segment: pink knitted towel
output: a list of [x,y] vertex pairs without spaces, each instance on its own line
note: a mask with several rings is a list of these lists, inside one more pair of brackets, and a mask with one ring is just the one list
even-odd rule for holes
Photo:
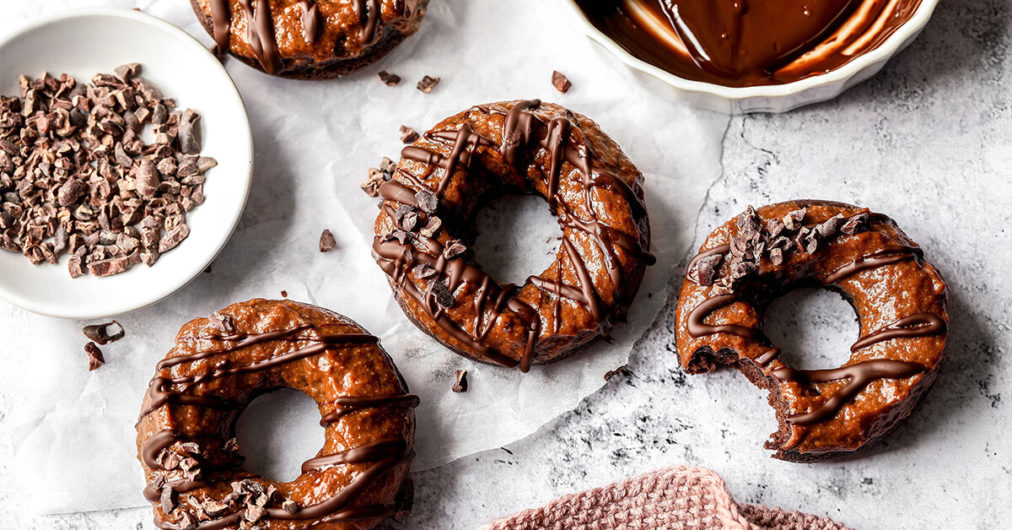
[[687,466],[679,466],[656,471],[607,486],[562,497],[541,508],[526,510],[484,525],[481,530],[572,530],[651,529],[785,529],[848,530],[845,525],[817,516],[758,505],[738,504],[733,500],[721,478],[710,470]]

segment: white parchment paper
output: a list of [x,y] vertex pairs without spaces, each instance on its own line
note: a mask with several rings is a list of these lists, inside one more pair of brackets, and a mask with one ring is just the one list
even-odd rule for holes
[[[80,322],[48,319],[0,303],[0,412],[0,435],[13,450],[12,459],[0,459],[0,477],[23,482],[24,503],[43,514],[141,506],[143,481],[136,457],[134,423],[146,384],[181,324],[231,303],[254,297],[278,297],[285,289],[290,298],[327,307],[351,317],[378,336],[424,404],[418,410],[416,470],[430,468],[479,451],[497,448],[526,436],[604,385],[603,374],[624,364],[636,342],[664,305],[672,267],[684,257],[708,184],[720,175],[720,143],[727,117],[688,109],[668,100],[586,39],[574,13],[565,2],[433,0],[421,31],[379,63],[344,81],[304,82],[274,79],[231,60],[228,66],[248,107],[256,146],[254,186],[247,209],[233,237],[208,273],[157,306],[119,317],[128,337],[105,348],[108,365],[87,373]],[[657,265],[649,269],[626,325],[616,326],[612,343],[601,342],[575,357],[524,373],[468,362],[440,346],[411,325],[393,301],[383,274],[370,257],[371,226],[377,206],[358,186],[383,154],[395,159],[400,149],[398,127],[403,123],[423,132],[442,118],[482,102],[534,97],[560,103],[597,121],[643,171]],[[507,223],[518,228],[516,235],[478,241],[479,255],[498,261],[488,266],[511,280],[538,272],[551,261],[556,229],[542,201],[506,200],[494,203],[483,224]],[[187,2],[178,0],[20,2],[4,0],[0,32],[8,33],[35,16],[57,12],[69,6],[110,5],[137,7],[173,22],[209,44],[211,40],[197,24]],[[264,434],[282,439],[320,436],[304,432],[313,407],[293,406],[293,430]],[[339,249],[324,255],[315,249],[323,227],[334,231]],[[468,368],[471,389],[464,395],[450,392],[455,369]],[[552,69],[562,70],[575,84],[569,94],[559,94],[550,83]],[[424,74],[443,78],[429,96],[413,87]],[[405,78],[398,87],[385,87],[375,75],[384,68]]]

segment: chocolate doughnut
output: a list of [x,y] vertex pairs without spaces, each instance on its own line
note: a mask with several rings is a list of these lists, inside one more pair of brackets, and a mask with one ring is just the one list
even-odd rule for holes
[[[749,210],[712,232],[688,266],[676,312],[677,348],[683,368],[691,375],[711,371],[721,364],[734,366],[756,385],[769,391],[769,402],[775,410],[779,428],[765,445],[780,459],[806,462],[860,449],[907,417],[936,377],[945,346],[948,317],[946,311],[947,287],[937,270],[924,259],[923,252],[887,217],[856,206],[822,201],[792,201]],[[764,310],[771,301],[791,288],[810,284],[823,286],[840,293],[856,308],[862,336],[851,348],[851,358],[840,368],[804,371],[790,366],[779,356],[780,352],[761,331]]]
[[247,64],[272,75],[302,79],[327,79],[348,74],[378,60],[408,36],[416,32],[424,15],[428,0],[350,0],[343,2],[332,0],[189,0],[203,26],[214,39],[216,53],[228,52]]
[[[348,319],[327,310],[295,302],[257,299],[227,307],[208,318],[198,318],[182,326],[173,348],[157,366],[157,371],[145,395],[137,428],[138,457],[143,466],[148,485],[143,494],[153,505],[156,527],[164,529],[212,530],[256,523],[272,530],[301,528],[368,529],[390,514],[406,509],[406,478],[413,456],[414,410],[419,398],[408,394],[404,381],[376,338]],[[318,456],[303,463],[301,476],[288,483],[267,480],[245,471],[233,437],[238,417],[254,397],[282,387],[302,391],[318,402],[326,441]]]
[[[381,211],[375,223],[374,253],[406,315],[421,329],[464,357],[527,371],[533,365],[557,360],[607,333],[614,322],[624,317],[652,257],[649,253],[650,234],[639,172],[616,144],[589,119],[561,107],[533,100],[479,105],[442,121],[404,150],[392,179],[380,185]],[[503,284],[486,274],[467,249],[476,237],[473,218],[481,205],[504,194],[535,194],[545,198],[564,232],[556,259],[546,270],[527,279],[522,286]]]

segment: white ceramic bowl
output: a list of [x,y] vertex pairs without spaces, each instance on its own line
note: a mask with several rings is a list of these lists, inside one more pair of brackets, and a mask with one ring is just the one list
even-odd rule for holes
[[635,57],[594,26],[587,18],[575,0],[568,1],[585,26],[587,35],[634,70],[645,74],[648,79],[659,80],[661,86],[673,88],[672,94],[677,99],[696,106],[728,113],[769,112],[784,112],[802,106],[835,98],[849,88],[869,78],[880,70],[890,58],[913,41],[930,19],[938,0],[922,0],[915,13],[878,47],[862,54],[843,66],[829,72],[786,84],[745,87],[730,87],[682,78]]
[[60,265],[32,265],[24,256],[0,249],[0,298],[33,312],[64,318],[92,319],[120,314],[155,303],[182,287],[208,267],[228,239],[243,210],[251,182],[253,148],[249,123],[240,95],[220,62],[189,34],[162,20],[134,10],[100,8],[74,11],[35,22],[0,41],[0,93],[9,96],[17,95],[19,74],[36,77],[47,71],[55,76],[66,72],[87,83],[96,72],[111,73],[116,66],[131,62],[142,63],[141,75],[151,81],[168,97],[175,98],[179,109],[192,108],[202,115],[203,155],[217,158],[218,166],[208,171],[205,187],[206,202],[192,210],[186,217],[192,233],[179,246],[161,256],[152,268],[139,264],[121,275],[99,278],[88,275],[73,279],[68,275],[66,255]]

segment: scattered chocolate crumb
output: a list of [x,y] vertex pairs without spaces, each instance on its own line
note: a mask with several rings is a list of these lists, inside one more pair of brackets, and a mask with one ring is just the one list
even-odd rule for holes
[[439,280],[435,280],[430,283],[427,294],[431,294],[440,306],[447,309],[453,307],[455,303],[455,299],[453,295],[445,284]]
[[787,230],[794,231],[799,229],[807,211],[807,208],[803,208],[787,213],[782,220]]
[[400,127],[401,139],[402,143],[406,144],[410,144],[414,142],[420,138],[419,134],[413,128],[402,125]]
[[463,393],[468,391],[467,369],[460,369],[456,371],[456,380],[451,390],[456,393]]
[[397,164],[387,157],[383,157],[378,168],[370,168],[367,181],[361,185],[362,190],[372,197],[378,196],[379,187],[385,182],[391,180]]
[[234,318],[230,315],[225,315],[217,311],[208,316],[208,324],[213,328],[225,334],[232,334],[236,330]]
[[467,251],[467,248],[460,239],[454,239],[447,242],[442,255],[448,260],[453,259],[463,254]]
[[401,77],[395,74],[392,74],[384,70],[378,73],[379,79],[385,84],[390,87],[398,85],[401,81]]
[[105,364],[104,354],[94,342],[88,342],[84,348],[89,360],[89,371],[93,371],[99,368]]
[[336,241],[332,233],[329,229],[324,229],[321,234],[319,242],[319,248],[320,252],[324,253],[329,252],[333,250],[337,247]]
[[[125,330],[116,320],[105,323],[85,326],[82,330],[84,335],[90,340],[100,345],[104,345],[108,343],[117,341],[125,336]],[[109,328],[114,326],[119,329],[115,333],[109,334]]]
[[441,218],[433,216],[428,218],[427,225],[418,231],[423,237],[431,238],[438,232],[441,227]]
[[515,454],[510,450],[504,447],[500,447],[501,450],[507,453],[511,456]]
[[287,298],[288,296],[288,292],[285,290],[281,290],[280,293],[283,298]]
[[438,77],[433,77],[426,75],[419,81],[416,88],[426,94],[431,93],[434,88],[438,85],[441,79]]
[[572,84],[565,75],[558,71],[553,71],[552,76],[552,84],[559,92],[563,93],[567,93],[572,86]]

